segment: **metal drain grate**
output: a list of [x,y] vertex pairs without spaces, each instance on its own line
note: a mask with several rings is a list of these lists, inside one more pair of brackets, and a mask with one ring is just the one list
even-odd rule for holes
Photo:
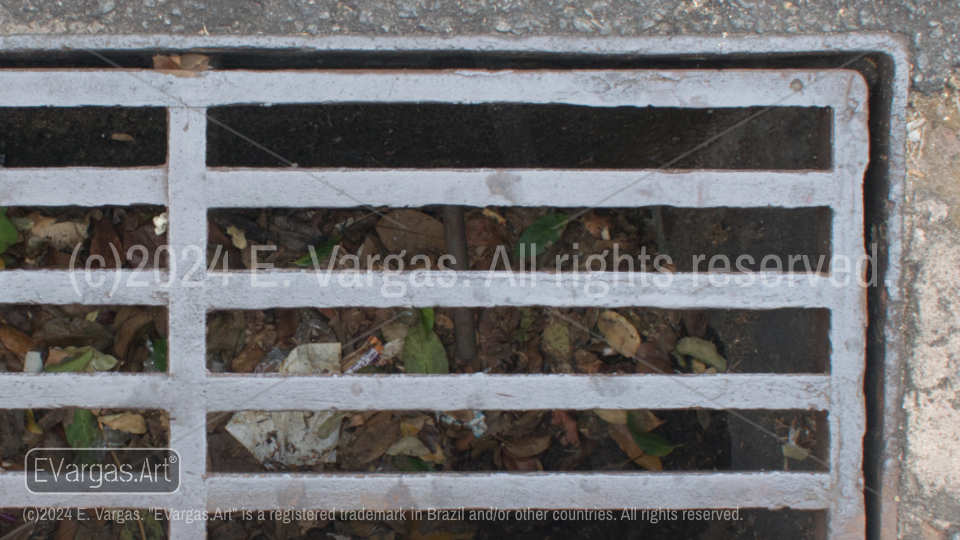
[[[654,71],[357,71],[214,71],[186,79],[152,71],[86,70],[0,71],[2,106],[156,106],[169,108],[169,160],[163,168],[0,169],[0,205],[166,205],[169,210],[169,242],[178,259],[171,286],[95,288],[78,279],[83,304],[167,305],[170,311],[168,375],[0,375],[0,408],[101,407],[165,409],[171,414],[171,441],[182,457],[182,486],[174,495],[98,495],[96,505],[135,508],[398,508],[425,507],[574,508],[791,508],[828,510],[830,538],[863,537],[865,525],[861,462],[865,420],[863,387],[867,293],[859,286],[835,287],[825,278],[814,284],[804,275],[785,275],[778,286],[714,287],[704,275],[677,274],[668,288],[628,286],[624,274],[604,273],[593,278],[620,287],[602,298],[591,298],[573,277],[538,274],[523,286],[512,286],[508,276],[464,272],[455,288],[419,288],[393,298],[380,294],[385,276],[374,275],[372,287],[344,288],[334,279],[320,288],[312,272],[263,273],[258,279],[278,286],[256,288],[246,276],[223,277],[200,267],[184,282],[196,255],[188,246],[207,246],[207,208],[263,206],[337,206],[459,204],[463,205],[582,206],[584,184],[597,195],[628,187],[603,206],[759,207],[831,207],[831,253],[855,260],[864,253],[863,176],[868,161],[867,86],[857,72],[804,70]],[[670,309],[820,307],[830,310],[830,375],[725,375],[682,377],[678,376],[576,377],[558,375],[502,376],[296,378],[284,381],[282,393],[269,392],[278,379],[215,376],[204,369],[206,311],[304,306],[650,306]],[[336,102],[559,103],[607,107],[744,107],[777,105],[788,95],[785,105],[828,107],[832,110],[833,169],[820,171],[579,171],[511,170],[509,190],[493,189],[487,180],[498,171],[314,170],[323,183],[296,170],[208,170],[205,108],[224,105]],[[741,473],[458,475],[207,475],[205,422],[208,410],[287,410],[691,408],[829,410],[829,473]],[[0,303],[78,303],[69,274],[61,271],[0,271]],[[77,506],[75,499],[25,493],[21,474],[0,474],[0,506]],[[171,521],[171,539],[204,538],[205,522]]]

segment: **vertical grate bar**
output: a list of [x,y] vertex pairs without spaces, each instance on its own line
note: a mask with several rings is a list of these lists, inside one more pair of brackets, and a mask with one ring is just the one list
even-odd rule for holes
[[[201,285],[205,271],[204,261],[207,241],[206,207],[203,198],[196,195],[203,185],[205,172],[206,134],[205,109],[171,108],[169,112],[169,154],[168,158],[169,220],[168,240],[170,247],[169,328],[169,375],[174,383],[170,388],[170,445],[178,450],[182,460],[180,496],[175,499],[182,509],[206,507],[206,490],[203,478],[206,472],[206,406],[203,386],[206,374],[205,363],[205,304]],[[205,538],[206,521],[170,520],[170,538]],[[199,268],[195,270],[190,281],[184,280],[195,260],[200,260]]]

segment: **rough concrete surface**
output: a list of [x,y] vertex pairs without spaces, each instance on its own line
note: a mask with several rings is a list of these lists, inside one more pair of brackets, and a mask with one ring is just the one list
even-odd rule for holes
[[910,173],[907,182],[905,270],[908,302],[903,473],[900,497],[900,529],[902,538],[960,540],[960,366],[957,303],[960,299],[960,97],[947,82],[960,59],[957,37],[960,15],[959,1],[888,0],[884,1],[825,0],[764,1],[760,0],[584,0],[464,0],[443,2],[439,0],[352,0],[336,2],[329,0],[222,0],[205,2],[198,0],[0,0],[0,33],[72,34],[93,33],[247,34],[494,35],[602,35],[747,34],[756,35],[890,30],[910,38],[914,91],[911,119],[925,122],[911,124]]
[[960,420],[960,359],[955,352],[960,345],[956,302],[960,291],[960,255],[956,235],[960,227],[960,101],[953,88],[932,96],[914,95],[912,101],[907,190],[906,240],[908,247],[904,268],[911,286],[907,293],[911,341],[908,345],[904,402],[905,418],[905,452],[901,482],[901,533],[904,538],[954,539],[960,537]]

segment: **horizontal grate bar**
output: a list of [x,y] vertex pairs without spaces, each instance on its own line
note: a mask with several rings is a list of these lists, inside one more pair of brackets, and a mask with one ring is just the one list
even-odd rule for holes
[[697,407],[733,409],[829,409],[830,377],[825,375],[635,375],[613,376],[541,375],[491,375],[475,374],[448,376],[408,376],[350,377],[216,376],[207,380],[206,389],[209,406],[219,411],[240,410],[441,410],[479,409],[486,410],[587,409],[628,409],[639,408],[664,409]]
[[[789,375],[739,374],[704,376],[682,375],[633,375],[611,376],[561,375],[475,375],[407,376],[403,375],[335,377],[211,375],[199,383],[212,411],[255,410],[436,410],[484,409],[489,410],[680,408],[698,407],[724,409],[797,409],[824,410],[830,407],[830,377],[826,375]],[[139,375],[112,373],[71,375],[0,374],[0,384],[6,391],[0,398],[0,408],[102,407],[119,408],[167,408],[177,403],[170,400],[175,384],[164,374]]]
[[[830,284],[828,276],[820,276],[816,285],[810,282],[816,275],[800,274],[754,274],[754,284],[742,287],[735,284],[735,274],[728,274],[730,285],[713,286],[707,274],[646,274],[647,287],[642,286],[641,277],[635,274],[631,286],[631,276],[625,272],[604,272],[591,275],[594,285],[590,291],[586,291],[585,273],[575,277],[571,274],[484,272],[459,272],[456,284],[451,287],[438,287],[439,280],[450,281],[448,273],[436,271],[418,273],[418,283],[430,278],[434,286],[412,287],[410,275],[385,276],[382,272],[362,273],[357,276],[343,275],[345,285],[341,284],[339,274],[332,273],[324,287],[317,282],[325,274],[295,272],[225,273],[207,273],[206,298],[210,309],[258,309],[312,306],[319,307],[361,306],[368,307],[417,307],[548,306],[647,307],[673,309],[771,309],[793,307],[832,307],[842,296],[843,290]],[[762,284],[761,277],[768,278],[770,283],[782,277],[781,285],[773,287]],[[654,280],[672,280],[668,287],[653,286]],[[603,283],[609,287],[609,293],[595,298]],[[349,287],[353,276],[362,281],[363,287]],[[382,294],[383,289],[393,293],[393,297]],[[223,284],[223,275],[228,275],[227,284]],[[401,290],[396,283],[402,283],[406,288]],[[724,278],[714,277],[719,283]]]
[[60,407],[165,409],[175,403],[168,398],[171,394],[170,382],[165,374],[139,375],[109,372],[92,374],[0,374],[0,387],[3,391],[0,395],[0,409],[23,408],[56,408]]
[[165,206],[167,202],[166,168],[129,168],[125,169],[72,167],[39,169],[19,168],[0,168],[0,206],[64,206],[68,205],[89,206],[148,204]]
[[[211,207],[297,207],[314,205],[321,200],[324,207],[354,207],[358,200],[374,206],[415,207],[436,204],[576,207],[588,204],[609,207],[664,205],[682,207],[789,207],[838,206],[844,183],[833,172],[709,171],[661,171],[483,170],[341,170],[319,169],[209,169],[206,176],[206,200]],[[618,193],[602,201],[595,200],[597,194]],[[262,189],[265,184],[278,189]]]
[[581,474],[577,473],[501,474],[371,475],[212,475],[207,478],[208,497],[207,508],[246,508],[269,509],[308,508],[362,508],[380,510],[407,508],[491,508],[510,509],[533,508],[549,509],[586,508],[590,509],[651,508],[687,509],[692,508],[781,508],[812,509],[829,508],[830,494],[828,473],[699,473]]
[[[866,84],[857,72],[834,70],[748,70],[702,71],[693,70],[509,71],[459,70],[441,71],[208,71],[193,77],[179,77],[156,70],[5,70],[0,76],[0,91],[5,97],[4,106],[177,106],[206,107],[233,104],[320,103],[329,102],[556,103],[591,106],[684,107],[698,108],[771,106],[827,106],[844,110],[848,92],[866,95]],[[804,89],[797,92],[790,84],[799,79]]]
[[114,305],[166,305],[168,290],[158,285],[169,281],[167,271],[159,271],[159,278],[151,268],[138,273],[132,270],[111,271],[95,270],[86,273],[81,266],[75,272],[52,270],[16,270],[0,272],[0,288],[3,292],[2,299],[4,303],[57,304]]

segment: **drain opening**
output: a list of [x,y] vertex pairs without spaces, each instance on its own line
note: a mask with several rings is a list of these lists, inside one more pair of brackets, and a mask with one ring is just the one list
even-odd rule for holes
[[546,411],[278,411],[243,411],[208,414],[208,451],[213,473],[284,472],[336,473],[341,472],[418,473],[494,472],[498,473],[604,471],[828,471],[829,438],[826,413],[817,411],[640,410]]
[[[464,209],[469,270],[533,270],[552,271],[612,271],[743,272],[829,273],[831,258],[829,242],[831,212],[826,208],[600,208],[492,207]],[[382,270],[387,257],[394,256],[391,270],[398,269],[397,256],[403,261],[405,271],[426,266],[438,270],[441,256],[448,252],[442,207],[432,206],[413,209],[369,208],[270,208],[210,209],[209,216],[208,266],[218,271],[251,269],[253,246],[258,246],[257,262],[272,264],[274,268],[315,268],[309,249],[313,245],[321,269],[355,269],[354,255],[359,258],[361,269]],[[520,258],[520,243],[528,257],[536,247],[534,260]],[[556,234],[526,232],[558,227]],[[339,246],[333,267],[329,264],[333,246]],[[236,247],[238,243],[246,244],[242,251]],[[448,258],[444,266],[453,267]]]
[[428,103],[406,104],[375,104],[295,105],[217,107],[208,112],[216,121],[209,124],[207,164],[212,167],[279,167],[290,165],[267,153],[252,151],[247,143],[217,124],[222,123],[252,139],[269,142],[269,149],[301,167],[400,168],[549,168],[580,169],[654,169],[674,160],[678,155],[734,125],[745,123],[705,148],[671,164],[673,169],[824,170],[831,168],[829,108],[777,107],[762,112],[760,107],[700,109],[511,104],[457,105]]
[[5,156],[0,166],[13,168],[89,166],[112,167],[160,166],[166,162],[167,146],[167,110],[160,108],[84,107],[71,108],[53,107],[0,107],[0,155]]
[[125,373],[155,373],[168,371],[168,314],[165,306],[72,305],[0,304],[0,371],[55,374],[112,372]]
[[[829,309],[723,310],[666,310],[640,307],[611,310],[592,308],[547,308],[536,306],[469,308],[479,343],[479,356],[469,360],[457,356],[454,319],[459,308],[433,308],[434,329],[445,351],[450,374],[476,373],[510,375],[561,373],[591,375],[676,374],[732,373],[776,373],[809,374],[829,372]],[[347,307],[216,311],[207,315],[207,369],[214,373],[289,373],[292,354],[329,354],[312,372],[317,375],[343,373],[376,375],[406,373],[403,344],[411,325],[419,321],[416,309]],[[605,329],[610,337],[621,336],[604,321],[620,321],[621,316],[637,329],[636,358],[626,357],[603,340]],[[678,340],[690,337],[712,343],[723,360],[723,365],[703,363],[676,351]],[[374,359],[359,368],[355,365],[373,348],[381,348]],[[333,349],[310,348],[310,344],[325,344]]]
[[3,264],[8,270],[68,269],[150,269],[167,267],[170,254],[166,232],[168,221],[165,207],[153,205],[135,205],[122,207],[111,206],[91,207],[66,206],[7,207],[5,214],[10,223],[16,230],[17,240],[0,253]]

